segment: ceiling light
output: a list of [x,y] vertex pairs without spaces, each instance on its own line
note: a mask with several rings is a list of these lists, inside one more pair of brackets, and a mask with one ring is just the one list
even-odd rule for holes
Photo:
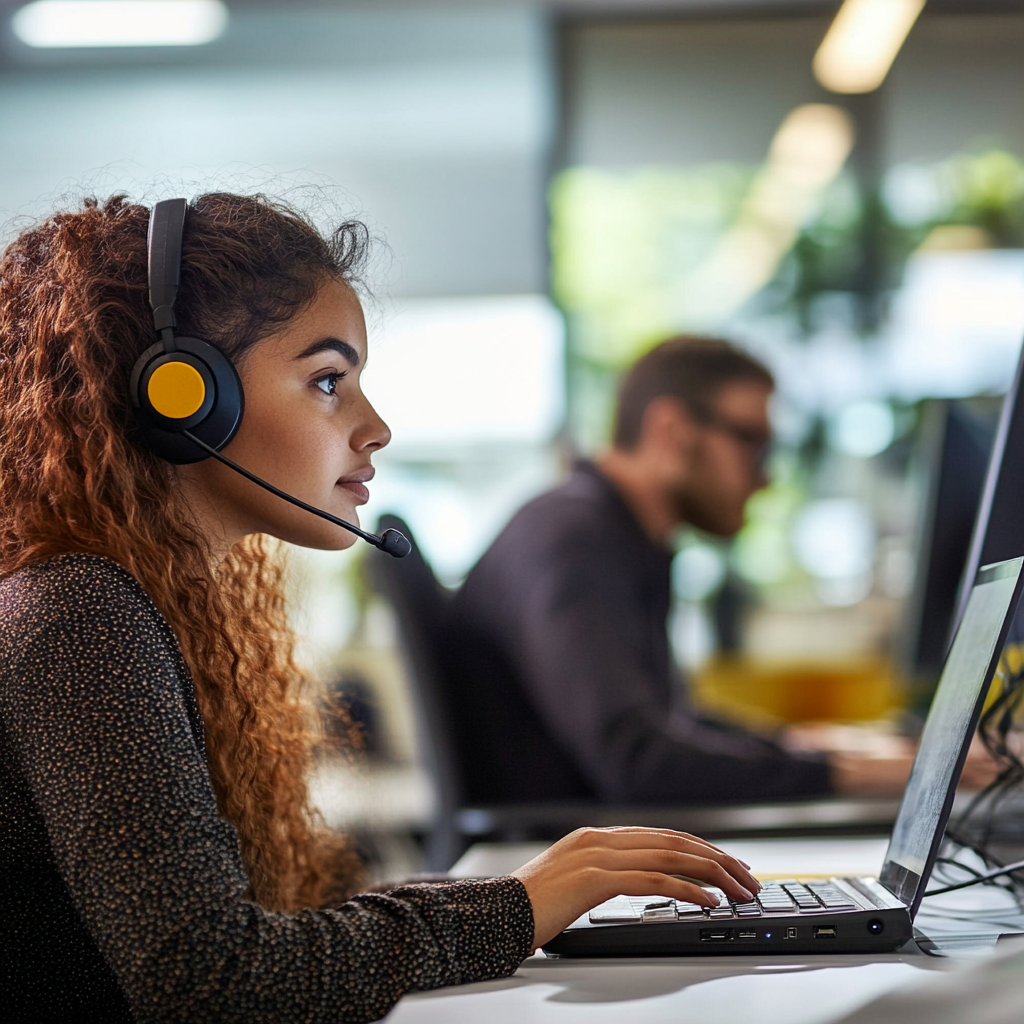
[[784,120],[777,131],[770,146],[768,168],[772,174],[807,191],[820,188],[832,180],[842,167],[853,145],[854,135],[853,124],[845,111],[835,106],[824,104],[806,104],[794,109]]
[[734,223],[719,239],[704,262],[696,268],[683,287],[688,326],[713,331],[772,279],[779,265],[796,240],[801,226],[822,192],[840,172],[854,144],[854,129],[848,114],[837,106],[807,103],[788,113],[771,142],[768,159],[753,181]]
[[842,93],[864,93],[872,91],[880,86],[905,39],[923,7],[926,0],[845,0],[814,57],[813,68],[819,82],[832,91]]
[[228,21],[227,7],[219,0],[37,0],[16,11],[11,25],[17,37],[29,46],[41,48],[79,48],[201,45],[210,42],[222,33]]

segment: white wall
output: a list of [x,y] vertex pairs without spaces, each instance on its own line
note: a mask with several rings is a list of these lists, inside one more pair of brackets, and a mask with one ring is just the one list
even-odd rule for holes
[[543,293],[544,289],[544,172],[549,129],[548,50],[543,17],[530,7],[514,3],[452,7],[425,1],[413,7],[305,9],[301,5],[233,10],[226,36],[204,47],[121,51],[33,51],[15,41],[6,23],[0,66],[0,218],[45,212],[55,195],[84,181],[105,192],[166,176],[173,182],[218,178],[228,185],[242,172],[327,177],[352,192],[352,202],[384,232],[397,258],[390,290],[400,296]]

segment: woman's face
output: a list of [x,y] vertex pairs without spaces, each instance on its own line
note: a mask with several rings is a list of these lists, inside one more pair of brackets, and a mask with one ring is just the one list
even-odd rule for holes
[[[390,431],[361,392],[360,377],[367,355],[366,327],[360,303],[349,285],[331,279],[321,287],[312,303],[283,329],[250,349],[238,367],[245,394],[245,411],[237,435],[223,451],[226,456],[268,482],[314,506],[358,525],[357,508],[368,500],[367,484],[374,476],[370,456],[390,441]],[[341,549],[356,542],[352,534],[274,496],[213,459],[178,468],[184,489],[213,546],[224,551],[248,533],[264,532],[298,545],[321,549]]]

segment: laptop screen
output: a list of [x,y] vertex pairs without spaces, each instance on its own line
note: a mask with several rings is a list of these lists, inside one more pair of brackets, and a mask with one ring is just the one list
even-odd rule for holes
[[1024,557],[983,567],[978,573],[936,691],[897,816],[880,881],[916,913],[934,859],[945,829],[964,759],[974,733],[989,683],[995,672],[1010,620],[1017,604],[1018,582]]

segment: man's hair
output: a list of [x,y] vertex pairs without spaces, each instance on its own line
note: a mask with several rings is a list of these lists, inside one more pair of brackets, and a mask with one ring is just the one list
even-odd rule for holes
[[651,401],[662,396],[670,396],[682,402],[695,414],[707,413],[724,387],[737,382],[752,382],[773,390],[776,384],[771,373],[761,362],[724,340],[697,336],[677,336],[659,343],[638,360],[624,375],[620,383],[613,435],[613,446],[626,450],[634,449],[640,439],[644,414]]

